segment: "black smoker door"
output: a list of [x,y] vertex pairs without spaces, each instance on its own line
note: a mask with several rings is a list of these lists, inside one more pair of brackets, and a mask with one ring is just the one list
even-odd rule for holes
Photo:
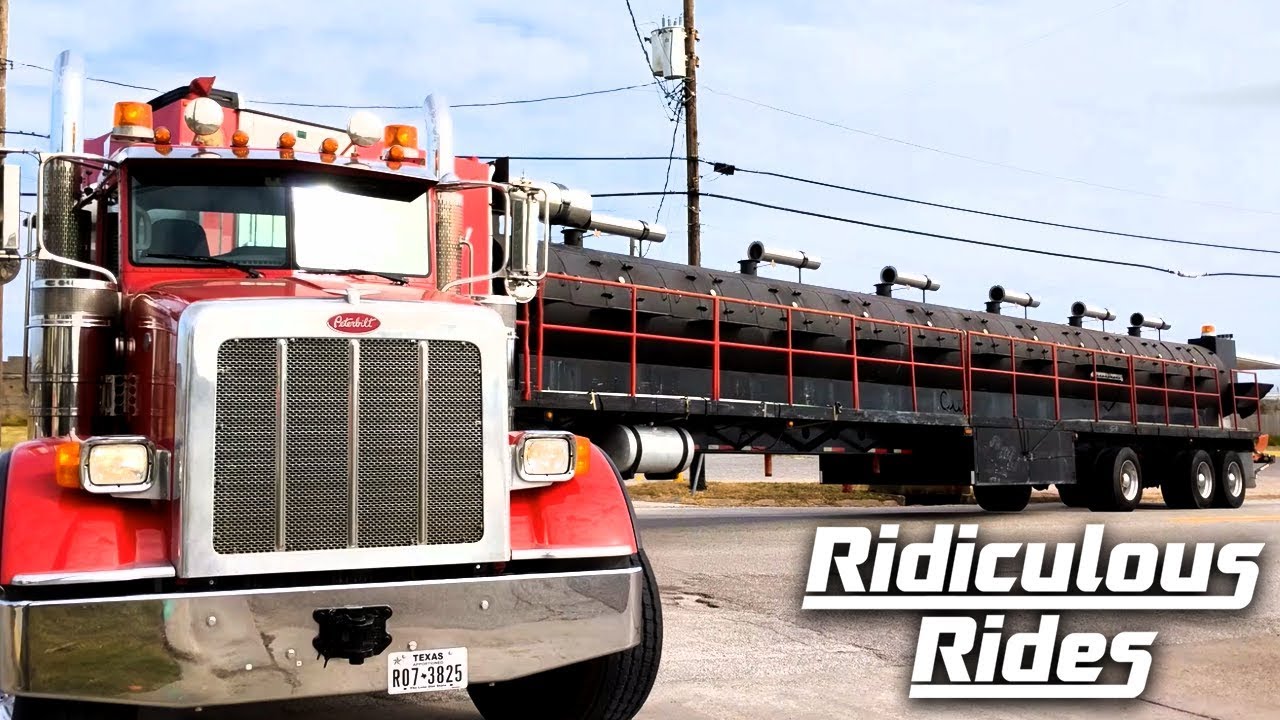
[[1046,485],[1075,482],[1075,457],[1074,434],[1068,431],[1009,427],[974,427],[975,469],[974,485]]

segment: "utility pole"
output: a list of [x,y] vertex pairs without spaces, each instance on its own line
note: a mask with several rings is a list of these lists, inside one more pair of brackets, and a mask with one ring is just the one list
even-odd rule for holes
[[688,256],[688,264],[695,266],[700,266],[700,187],[698,153],[697,102],[696,70],[698,63],[696,51],[697,35],[694,18],[694,0],[683,0],[683,20],[685,35],[686,76],[684,80],[683,108],[686,126],[687,188]]
[[[8,138],[4,133],[7,129],[7,72],[9,65],[8,38],[9,14],[9,0],[0,0],[0,145],[7,145]],[[3,345],[3,293],[0,291],[0,361],[4,360]],[[18,208],[5,208],[6,212],[20,213]],[[0,163],[5,159],[0,156]]]

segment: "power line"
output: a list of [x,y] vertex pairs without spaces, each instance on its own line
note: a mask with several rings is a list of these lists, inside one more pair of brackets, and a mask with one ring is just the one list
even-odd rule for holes
[[791,181],[919,205],[1007,220],[1084,232],[1167,243],[1264,254],[1280,254],[1280,250],[1204,242],[1126,232],[1058,222],[934,202],[858,188],[775,172],[735,167],[735,172],[772,177]]
[[1119,186],[1106,184],[1042,171],[956,152],[858,128],[779,107],[755,100],[715,89],[704,85],[705,89],[713,93],[765,109],[824,125],[844,131],[947,156],[954,158],[1079,185],[1165,200],[1267,215],[1280,215],[1280,211],[1255,208],[1224,203],[1172,196]]
[[30,131],[14,130],[6,130],[0,131],[0,133],[8,135],[17,135],[49,139],[50,135],[46,133],[39,133]]
[[[478,108],[537,103],[572,99],[627,91],[655,85],[656,82],[645,83],[560,95],[524,99],[454,104],[453,108]],[[328,109],[370,110],[379,109],[390,109],[401,110],[422,108],[421,104],[411,105],[355,105],[332,103],[312,103],[288,101],[261,100],[246,98],[246,102],[262,105]],[[126,83],[105,78],[87,77],[87,81],[152,92],[162,92],[156,88]],[[47,72],[53,72],[48,67],[7,59],[0,59],[14,66],[27,68]]]
[[[1107,229],[971,208],[876,191],[766,170],[759,170],[699,159],[701,163],[718,169],[721,175],[740,173],[759,175],[912,204],[1024,223],[1090,233],[1167,243],[1234,251],[1268,254],[1280,254],[1280,250],[1188,240]],[[514,160],[537,161],[663,161],[669,159],[662,156],[524,156],[509,158]],[[677,160],[687,160],[676,155]],[[481,156],[488,160],[492,156]]]
[[[893,232],[1009,251],[1118,266],[1150,270],[1185,278],[1216,277],[1246,277],[1280,279],[1280,275],[1256,273],[1217,272],[1211,273],[1189,273],[1144,263],[1080,255],[997,243],[870,222],[715,193],[702,193],[702,197],[714,198],[782,212]],[[677,191],[663,192],[630,192],[593,194],[597,198],[636,197],[649,197],[661,194],[684,194]]]
[[677,111],[677,116],[673,125],[670,147],[667,160],[667,165],[664,178],[663,191],[655,217],[655,223],[660,221],[661,214],[665,201],[666,193],[669,189],[670,175],[675,157],[675,150],[682,113],[682,111]]

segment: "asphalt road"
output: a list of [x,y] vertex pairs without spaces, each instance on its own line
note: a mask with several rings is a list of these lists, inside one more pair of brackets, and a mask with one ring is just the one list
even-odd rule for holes
[[[661,583],[666,621],[666,647],[660,678],[640,718],[654,720],[882,718],[944,717],[962,719],[1080,718],[1113,717],[1155,719],[1280,717],[1280,696],[1275,675],[1280,667],[1280,562],[1273,551],[1264,551],[1255,602],[1244,612],[1137,614],[1083,613],[1063,618],[1069,630],[1113,634],[1128,630],[1158,630],[1153,667],[1145,694],[1136,701],[910,701],[906,695],[918,629],[918,615],[905,613],[824,613],[799,610],[815,526],[901,523],[903,536],[926,538],[937,521],[981,522],[983,539],[1077,541],[1085,523],[1106,520],[1108,541],[1280,542],[1280,503],[1262,500],[1235,511],[1169,511],[1154,503],[1128,515],[1100,515],[1043,503],[1016,515],[987,515],[972,507],[823,509],[641,507],[643,538]],[[367,717],[382,720],[476,720],[465,693],[407,697],[359,697],[207,711],[196,716],[204,720],[299,718],[327,720]],[[536,717],[553,717],[551,708],[537,708]]]

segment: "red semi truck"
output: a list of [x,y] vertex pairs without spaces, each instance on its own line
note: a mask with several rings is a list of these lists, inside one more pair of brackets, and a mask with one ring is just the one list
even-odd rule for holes
[[[25,720],[133,718],[143,706],[187,708],[355,693],[409,693],[466,688],[484,717],[631,718],[644,703],[657,673],[663,639],[657,589],[617,467],[595,444],[568,431],[513,431],[511,407],[516,311],[545,274],[549,235],[540,220],[546,192],[528,183],[491,183],[487,164],[453,156],[448,107],[430,100],[431,159],[412,125],[384,125],[362,112],[344,130],[251,111],[206,78],[150,101],[116,103],[110,134],[84,139],[83,68],[77,57],[64,52],[54,72],[52,148],[38,156],[38,197],[30,248],[18,248],[16,173],[5,175],[6,269],[27,260],[27,389],[31,398],[31,438],[0,456],[0,668],[1,716]],[[493,233],[495,201],[509,220]]]

